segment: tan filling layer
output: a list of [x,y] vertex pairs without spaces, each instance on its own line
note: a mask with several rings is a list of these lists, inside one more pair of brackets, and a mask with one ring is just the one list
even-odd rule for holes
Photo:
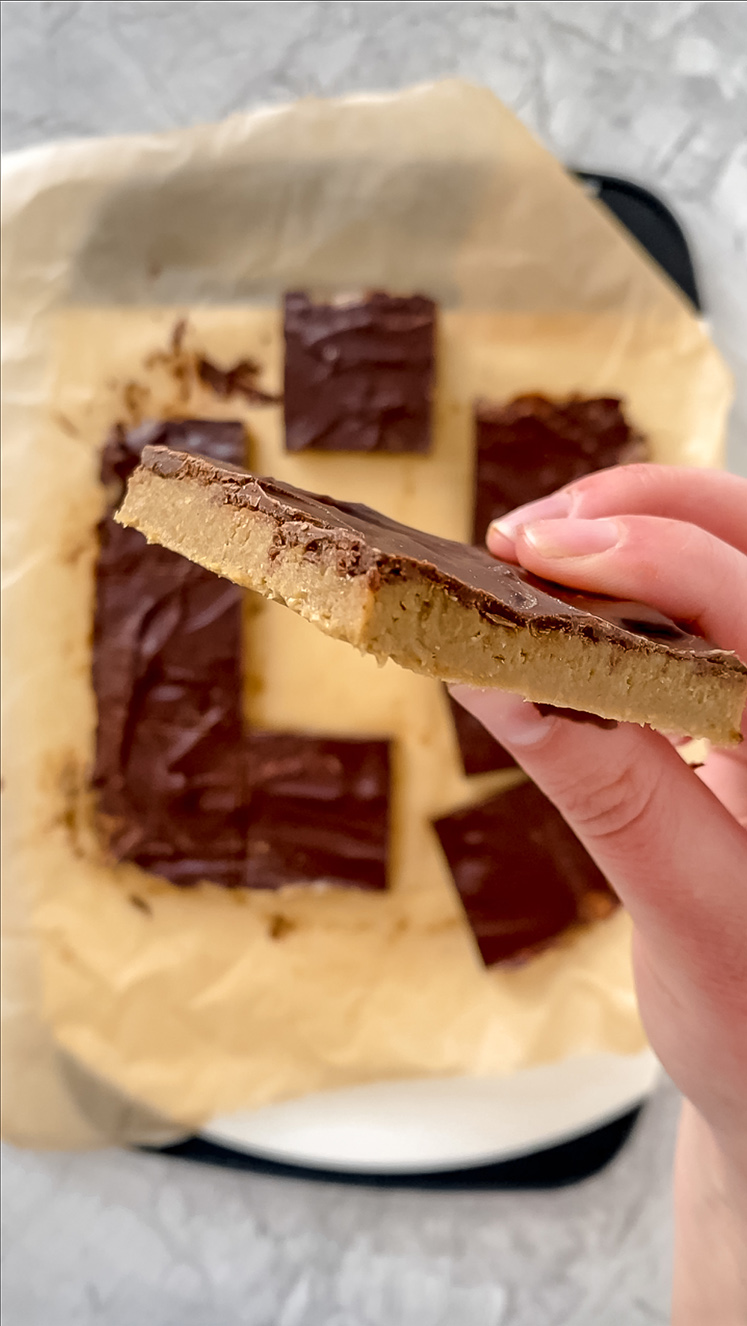
[[497,687],[522,694],[529,700],[587,711],[607,718],[644,723],[661,730],[708,737],[715,742],[729,743],[735,741],[745,686],[743,679],[705,672],[700,663],[655,651],[635,651],[610,641],[595,641],[560,630],[538,631],[531,627],[507,628],[486,620],[476,609],[463,606],[444,591],[426,584],[385,585],[377,597],[366,647],[411,669],[452,682],[466,682],[481,687]]
[[167,480],[147,471],[138,471],[129,482],[126,496],[117,517],[122,523],[139,529],[150,542],[160,543],[239,585],[285,604],[325,631],[365,650],[364,627],[373,607],[373,597],[363,577],[341,577],[330,567],[304,559],[301,548],[280,548],[275,556],[277,523],[264,513],[238,508],[220,500],[220,491],[190,479]]
[[726,744],[739,740],[739,725],[747,684],[744,675],[705,670],[702,661],[646,649],[631,650],[611,641],[592,641],[565,631],[510,627],[490,620],[456,600],[446,589],[421,579],[386,583],[374,594],[363,577],[340,576],[334,568],[304,556],[301,548],[276,545],[277,523],[264,513],[241,510],[222,501],[220,491],[190,479],[166,480],[147,471],[139,471],[130,483],[120,515],[122,522],[140,529],[150,541],[159,542],[243,586],[279,600],[327,632],[381,658],[391,658],[407,669],[446,680],[515,691],[534,701],[584,710],[609,718],[637,722]]

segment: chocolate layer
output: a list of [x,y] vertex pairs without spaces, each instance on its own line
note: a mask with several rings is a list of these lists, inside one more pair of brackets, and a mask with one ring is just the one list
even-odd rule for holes
[[399,297],[375,291],[366,299],[343,303],[315,303],[304,292],[288,292],[284,305],[285,361],[284,395],[286,448],[290,451],[309,449],[340,451],[428,452],[430,445],[431,398],[434,369],[435,304],[424,296]]
[[289,547],[300,548],[305,558],[331,566],[342,576],[365,576],[371,588],[408,577],[428,580],[447,589],[455,599],[478,610],[485,618],[510,626],[528,626],[534,633],[561,630],[594,640],[613,641],[624,648],[685,656],[711,670],[715,665],[730,673],[744,674],[746,670],[734,653],[717,649],[652,608],[639,603],[583,594],[543,581],[524,570],[491,557],[484,548],[465,545],[407,527],[367,507],[308,492],[271,478],[259,477],[237,467],[178,453],[163,447],[148,447],[143,451],[142,466],[166,479],[187,479],[210,486],[216,501],[269,515],[277,527],[277,551]]
[[382,740],[331,738],[301,734],[252,731],[248,739],[250,810],[245,883],[252,888],[273,889],[287,885],[322,881],[369,890],[386,889],[389,810],[389,743]]
[[154,441],[205,453],[217,460],[242,461],[246,438],[241,423],[186,420],[146,424],[133,431],[116,428],[104,448],[100,472],[110,494],[109,512],[100,523],[93,644],[93,680],[98,710],[94,783],[99,811],[109,820],[109,845],[116,859],[131,861],[180,885],[206,878],[229,886],[243,882],[246,835],[246,778],[241,701],[241,590],[112,520],[127,477],[137,465],[143,446]]
[[509,753],[468,710],[452,698],[447,689],[447,695],[463,766],[465,774],[469,776],[514,767],[516,762]]
[[474,806],[437,820],[434,826],[486,967],[529,956],[546,946],[571,925],[607,915],[618,901],[588,853],[550,801],[529,781]]
[[627,422],[619,398],[584,398],[574,395],[565,400],[552,400],[537,394],[521,395],[502,407],[479,401],[475,408],[476,457],[473,541],[482,545],[490,522],[516,507],[545,496],[585,474],[621,463],[647,458],[642,436]]

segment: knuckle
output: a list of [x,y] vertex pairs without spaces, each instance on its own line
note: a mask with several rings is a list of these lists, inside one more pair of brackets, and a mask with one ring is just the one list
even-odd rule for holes
[[625,465],[597,471],[583,477],[568,485],[569,491],[581,497],[603,497],[612,492],[624,491],[630,495],[636,494],[640,498],[645,498],[660,487],[659,467],[643,463],[630,463]]
[[645,831],[653,812],[652,808],[656,792],[656,786],[641,767],[630,763],[617,769],[595,770],[593,775],[586,775],[582,778],[576,777],[567,790],[565,800],[576,826],[584,836],[599,842],[636,835]]

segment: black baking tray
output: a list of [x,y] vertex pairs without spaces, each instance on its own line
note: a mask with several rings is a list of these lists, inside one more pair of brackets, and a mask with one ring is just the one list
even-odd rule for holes
[[676,219],[664,203],[647,189],[630,181],[609,175],[577,170],[575,174],[587,187],[592,194],[607,207],[681,290],[699,312],[702,308],[692,258],[683,230]]
[[[569,1185],[596,1174],[614,1158],[629,1136],[643,1107],[639,1107],[593,1130],[559,1145],[497,1163],[433,1173],[409,1174],[371,1174],[321,1169],[269,1161],[262,1157],[226,1148],[196,1136],[174,1145],[158,1149],[159,1154],[266,1175],[370,1186],[452,1191],[546,1189]],[[698,312],[702,309],[691,254],[681,226],[663,202],[648,190],[628,180],[605,174],[576,170],[575,174],[594,197],[606,206],[683,292]]]

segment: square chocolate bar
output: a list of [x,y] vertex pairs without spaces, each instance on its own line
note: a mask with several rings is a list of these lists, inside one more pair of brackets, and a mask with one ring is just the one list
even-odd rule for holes
[[490,523],[518,506],[541,498],[593,471],[648,458],[644,439],[626,419],[620,399],[571,396],[563,400],[552,400],[538,394],[527,394],[501,405],[480,401],[475,408],[476,457],[473,543],[482,543]]
[[434,826],[485,966],[521,960],[547,947],[568,927],[602,918],[618,906],[616,897],[589,854],[551,802],[532,782],[526,782],[475,805],[455,812],[436,821]]
[[284,396],[286,450],[290,451],[315,450],[363,452],[428,453],[431,443],[431,403],[434,374],[435,303],[422,295],[398,296],[376,291],[359,300],[329,303],[313,302],[305,292],[287,292],[284,311],[285,359]]

